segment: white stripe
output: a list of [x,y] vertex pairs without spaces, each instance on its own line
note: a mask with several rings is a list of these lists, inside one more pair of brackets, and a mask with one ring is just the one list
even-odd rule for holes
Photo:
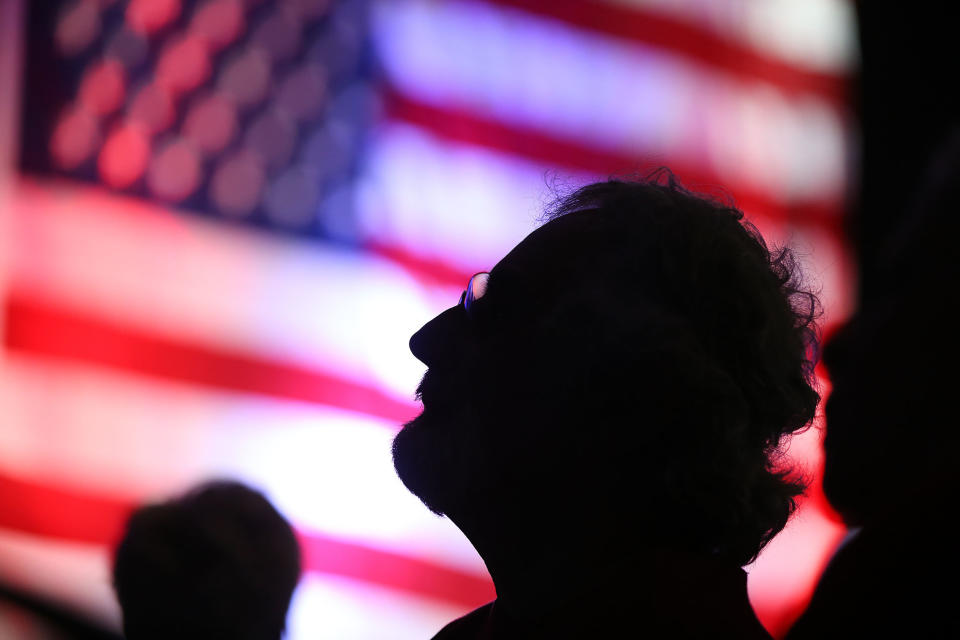
[[[385,244],[413,248],[418,255],[441,260],[467,271],[488,270],[533,229],[546,204],[553,196],[548,185],[553,176],[545,167],[506,155],[438,140],[417,128],[404,125],[390,125],[382,130],[370,156],[358,190],[360,218],[365,234]],[[560,184],[580,185],[592,181],[594,177],[583,174],[559,173]]]
[[0,407],[4,416],[4,427],[0,432],[0,468],[19,476],[78,490],[117,495],[141,502],[166,498],[203,480],[221,476],[238,478],[264,490],[289,520],[300,527],[382,549],[394,551],[484,575],[485,569],[472,547],[450,521],[433,516],[401,483],[394,473],[390,451],[395,426],[351,413],[299,404],[211,392],[75,365],[39,362],[27,357],[9,356],[0,371]]
[[[396,124],[384,127],[372,152],[359,188],[358,209],[364,234],[384,244],[408,247],[420,255],[458,266],[465,271],[488,270],[533,229],[545,208],[556,195],[601,178],[583,173],[553,171],[515,157],[437,139],[417,127]],[[747,213],[748,217],[760,230],[769,245],[779,245],[785,241],[783,223]],[[459,291],[438,292],[442,295],[435,304],[449,307]]]
[[410,399],[424,367],[406,349],[409,336],[439,310],[429,292],[399,267],[367,255],[311,243],[293,241],[180,215],[150,204],[79,185],[24,182],[13,202],[12,285],[37,296],[172,337],[190,340],[212,347],[227,347],[309,366],[382,388],[397,398]]
[[783,200],[837,198],[846,180],[846,146],[844,117],[816,96],[790,100],[774,87],[697,66],[665,51],[607,37],[518,11],[476,2],[438,3],[425,0],[404,0],[379,4],[375,17],[375,38],[388,78],[404,93],[433,104],[467,108],[508,123],[546,132],[556,137],[636,157],[667,156],[675,161],[710,170]]
[[639,10],[662,13],[751,47],[759,53],[808,70],[837,74],[849,72],[856,64],[858,55],[855,28],[855,8],[849,0],[727,0],[720,2],[713,0],[603,0],[612,5],[621,5]]
[[294,597],[288,621],[289,637],[293,640],[320,638],[352,640],[427,640],[447,623],[467,613],[468,609],[433,602],[426,599],[335,576],[308,575],[301,583]]

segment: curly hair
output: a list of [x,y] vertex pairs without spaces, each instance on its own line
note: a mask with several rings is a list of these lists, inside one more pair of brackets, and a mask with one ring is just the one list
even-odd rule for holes
[[[586,186],[558,200],[544,216],[548,221],[574,213],[592,216],[603,251],[594,251],[589,266],[595,284],[552,309],[539,328],[563,343],[570,385],[583,397],[587,419],[614,422],[622,460],[612,465],[625,492],[639,493],[623,476],[624,470],[643,468],[650,490],[634,500],[647,513],[656,513],[661,537],[748,564],[785,525],[804,486],[804,479],[785,465],[780,447],[783,438],[806,427],[814,417],[819,400],[814,372],[820,308],[817,296],[805,286],[797,260],[788,248],[769,249],[758,230],[733,205],[686,190],[668,170],[660,169],[640,180],[611,180]],[[623,432],[631,434],[630,446],[623,446]]]

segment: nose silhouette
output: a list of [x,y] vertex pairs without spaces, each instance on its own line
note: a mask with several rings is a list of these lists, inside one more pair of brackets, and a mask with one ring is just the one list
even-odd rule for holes
[[419,360],[429,367],[437,366],[445,359],[456,358],[461,349],[466,328],[465,324],[466,320],[465,312],[462,306],[457,305],[442,312],[428,322],[410,337],[409,346],[411,353]]

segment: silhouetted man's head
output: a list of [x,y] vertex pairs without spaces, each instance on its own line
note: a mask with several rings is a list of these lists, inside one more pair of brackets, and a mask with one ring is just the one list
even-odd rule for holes
[[411,351],[430,368],[418,388],[425,409],[396,436],[393,461],[403,482],[434,511],[447,514],[466,531],[478,522],[539,522],[551,533],[596,525],[619,529],[636,542],[718,553],[745,565],[786,522],[800,486],[772,467],[779,439],[809,423],[819,398],[813,387],[812,345],[816,299],[800,288],[789,251],[769,252],[759,234],[735,209],[697,197],[677,186],[667,173],[645,182],[610,181],[583,187],[556,206],[547,223],[530,234],[485,276],[476,276],[462,302],[437,316],[411,338]]
[[300,563],[298,543],[288,523],[261,494],[237,482],[221,481],[201,485],[183,497],[165,503],[143,507],[130,517],[125,535],[115,554],[114,584],[123,613],[124,633],[129,640],[230,638],[248,640],[277,640],[282,635],[290,599],[299,577]]
[[928,167],[913,204],[901,224],[875,253],[871,285],[863,294],[858,311],[825,346],[824,357],[834,388],[826,405],[827,428],[824,443],[825,461],[824,484],[825,495],[850,525],[861,525],[886,516],[902,517],[903,509],[942,508],[945,491],[952,493],[958,474],[955,458],[960,442],[960,433],[955,426],[956,368],[960,355],[960,342],[957,338],[955,290],[960,274],[955,245],[960,227],[960,128],[947,137]]

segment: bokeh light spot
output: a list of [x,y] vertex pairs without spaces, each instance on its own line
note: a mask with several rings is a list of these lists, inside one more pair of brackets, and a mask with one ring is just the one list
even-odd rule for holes
[[255,28],[252,37],[252,42],[263,50],[272,59],[276,62],[286,61],[296,53],[300,45],[301,34],[300,23],[290,11],[278,10],[272,14]]
[[293,71],[283,80],[278,91],[276,100],[278,107],[297,120],[304,120],[316,117],[320,114],[326,97],[326,79],[321,66],[312,62]]
[[92,156],[98,138],[98,123],[96,118],[83,108],[74,107],[61,114],[52,134],[50,144],[50,152],[57,166],[66,170],[72,170],[80,165]]
[[148,42],[144,36],[128,28],[124,27],[116,30],[109,38],[105,48],[105,56],[119,60],[128,70],[137,66],[145,59],[148,48]]
[[138,33],[147,34],[153,33],[165,26],[179,15],[181,7],[179,0],[131,0],[126,12],[126,20],[131,29]]
[[246,131],[245,142],[246,146],[255,152],[261,157],[268,168],[276,168],[287,163],[292,153],[294,147],[296,130],[292,121],[283,113],[275,109],[268,109],[255,119]]
[[93,64],[84,74],[79,90],[79,100],[91,113],[99,115],[106,115],[119,107],[123,100],[125,93],[125,73],[122,65],[117,60],[106,59]]
[[128,119],[144,128],[147,132],[154,134],[167,128],[172,122],[174,115],[174,109],[172,99],[169,93],[165,88],[154,82],[145,85],[139,89],[128,107]]
[[161,53],[157,67],[157,79],[161,84],[175,95],[182,92],[192,90],[204,82],[210,74],[210,65],[209,54],[203,41],[195,35],[186,34],[170,41]]
[[344,179],[350,170],[353,158],[353,147],[358,137],[348,122],[340,121],[328,121],[309,137],[301,153],[304,161],[316,167],[321,175],[328,179]]
[[319,187],[316,171],[307,167],[299,166],[289,168],[278,176],[270,186],[266,195],[264,206],[269,219],[283,226],[293,228],[304,228],[315,220],[319,195]]
[[244,17],[243,8],[239,0],[209,0],[198,8],[191,19],[190,28],[191,33],[205,41],[212,50],[217,50],[227,45],[238,37],[244,26]]
[[219,77],[218,86],[220,90],[231,96],[239,107],[248,107],[257,103],[263,99],[269,86],[271,69],[269,60],[263,52],[256,49],[248,49],[242,53],[226,63]]
[[215,92],[198,99],[190,109],[186,117],[183,127],[184,134],[204,153],[210,154],[219,152],[228,144],[235,134],[237,126],[236,108],[232,101],[222,93]]
[[159,198],[175,202],[181,201],[191,195],[197,188],[200,178],[200,160],[198,152],[188,140],[178,139],[169,143],[156,153],[152,159],[147,176],[147,184],[152,193]]
[[328,109],[328,115],[331,119],[349,121],[373,121],[378,120],[382,117],[383,106],[378,91],[367,82],[357,81],[341,89],[331,100]]
[[284,0],[284,6],[290,11],[302,20],[316,20],[324,16],[328,11],[330,7],[330,0]]
[[72,56],[80,53],[90,45],[99,33],[101,26],[99,8],[96,0],[77,0],[67,7],[60,15],[56,27],[54,37],[58,49],[64,56]]
[[215,171],[209,187],[209,196],[221,212],[232,217],[243,217],[249,215],[256,207],[261,197],[265,178],[263,164],[256,154],[248,150],[241,150],[223,159]]
[[359,65],[363,43],[362,31],[352,22],[342,20],[330,20],[309,48],[308,57],[322,62],[330,81],[340,80],[348,77],[354,73]]
[[124,188],[129,186],[141,176],[146,168],[150,153],[150,141],[145,131],[138,125],[131,123],[124,123],[113,130],[109,135],[99,154],[98,164],[99,172],[103,181],[108,185],[115,188]]

